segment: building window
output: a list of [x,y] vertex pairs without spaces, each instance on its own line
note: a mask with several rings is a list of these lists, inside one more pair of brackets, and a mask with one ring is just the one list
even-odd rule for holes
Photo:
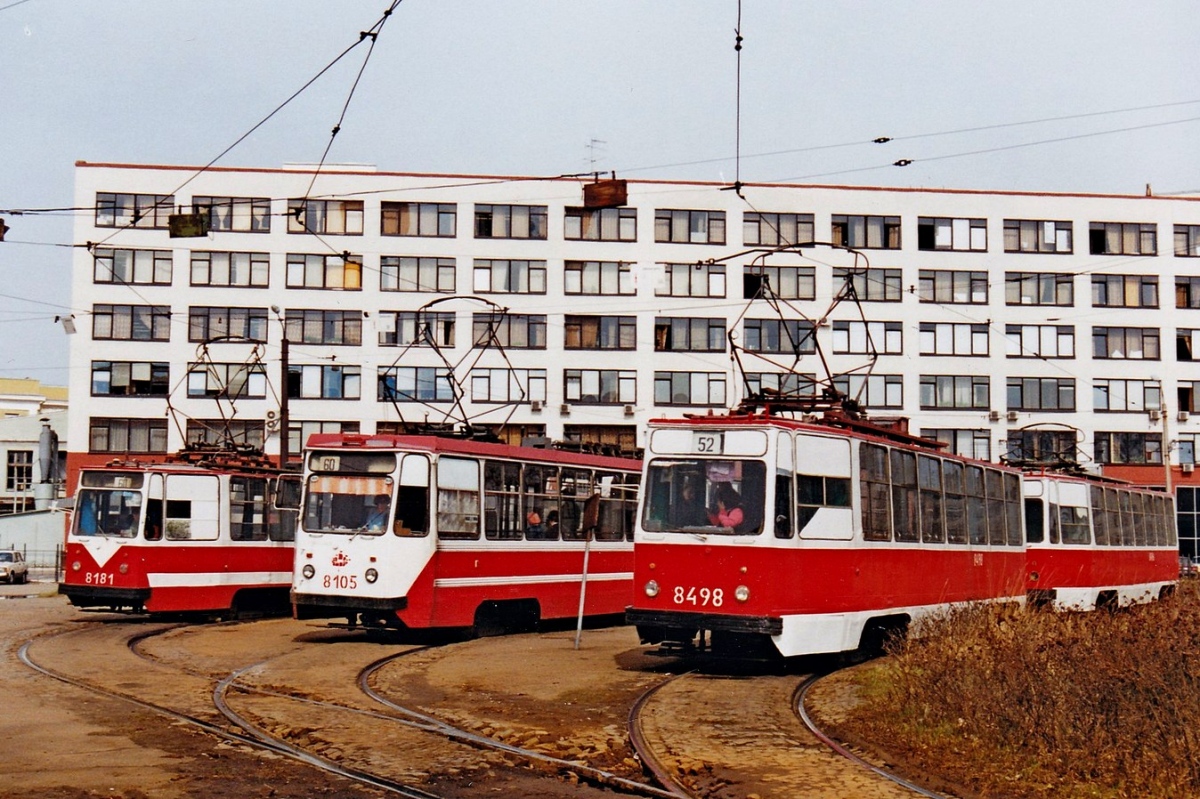
[[990,407],[990,379],[985,376],[939,375],[920,375],[920,404],[922,409],[964,409],[985,410]]
[[874,408],[903,408],[903,386],[902,375],[897,374],[885,375],[842,374],[834,377],[833,382],[834,388],[846,396],[859,402],[863,407]]
[[356,421],[303,421],[291,420],[288,426],[289,451],[294,459],[298,459],[304,445],[314,433],[347,433],[352,434],[360,432],[360,424]]
[[1200,257],[1200,225],[1174,225],[1174,252],[1177,257]]
[[920,323],[920,355],[976,356],[989,356],[989,330],[987,324],[947,323]]
[[516,260],[474,259],[474,291],[478,293],[541,294],[546,294],[546,262],[542,260]]
[[1093,274],[1092,279],[1092,307],[1156,308],[1159,306],[1157,276],[1120,275],[1103,275]]
[[657,209],[655,216],[655,241],[661,243],[724,244],[726,239],[726,217],[723,211]]
[[1094,458],[1097,463],[1104,464],[1162,464],[1162,437],[1160,433],[1109,432],[1098,431],[1095,436]]
[[266,288],[269,284],[270,260],[269,253],[192,251],[191,258],[190,281],[192,286],[248,287]]
[[138,250],[97,247],[94,250],[94,282],[100,284],[114,283],[125,285],[170,285],[172,281],[172,254],[170,250]]
[[7,451],[6,490],[10,492],[28,491],[32,486],[33,478],[33,450],[17,450],[11,449]]
[[164,362],[128,362],[92,361],[91,396],[149,396],[164,397],[170,395],[169,364]]
[[1073,326],[1040,325],[1006,325],[1007,358],[1075,358],[1074,330]]
[[1076,407],[1076,386],[1074,378],[1008,377],[1007,382],[1007,406],[1009,410],[1028,411],[1074,411]]
[[876,216],[832,215],[832,243],[837,246],[859,249],[901,249],[901,228],[899,216]]
[[564,371],[564,397],[567,402],[583,404],[632,404],[636,402],[636,370],[590,370],[568,369]]
[[308,310],[288,310],[286,314],[285,327],[289,341],[297,343],[357,346],[362,344],[362,314],[358,311]]
[[663,264],[664,271],[663,277],[656,291],[656,296],[695,297],[717,297],[722,298],[726,296],[726,267],[722,264],[706,264],[702,263],[684,264]]
[[726,376],[722,373],[690,372],[654,372],[654,401],[656,405],[685,405],[724,406],[726,401]]
[[1178,361],[1188,361],[1200,360],[1200,329],[1178,329],[1176,336],[1176,356]]
[[1154,328],[1093,327],[1093,357],[1099,359],[1125,359],[1160,360],[1159,330]]
[[637,241],[637,217],[635,208],[622,208],[590,209],[579,207],[567,207],[565,211],[564,226],[564,238],[568,240],[623,241]]
[[[1184,464],[1196,464],[1197,440],[1198,436],[1194,434],[1182,434],[1177,441],[1177,450],[1179,463]],[[1180,486],[1178,490],[1181,498],[1184,487]],[[1195,510],[1200,511],[1200,505],[1194,505]],[[1193,531],[1200,531],[1200,527],[1193,527]],[[1195,496],[1193,493],[1192,498],[1193,504],[1195,501]],[[1190,489],[1194,492],[1198,489]]]
[[809,243],[814,240],[814,218],[812,214],[754,212],[744,212],[743,217],[743,237],[745,245],[782,246]]
[[939,441],[946,445],[947,451],[953,454],[985,461],[991,460],[991,436],[988,430],[975,429],[921,428],[921,437]]
[[1200,412],[1200,381],[1180,381],[1177,386],[1177,402],[1179,410],[1191,413],[1196,413]]
[[724,352],[726,337],[725,318],[657,317],[655,321],[655,351],[686,352]]
[[968,251],[983,252],[987,250],[987,232],[986,219],[978,218],[948,218],[918,217],[918,250]]
[[1200,277],[1177,277],[1175,281],[1176,293],[1176,308],[1196,309],[1200,307]]
[[361,367],[354,365],[289,365],[287,393],[290,399],[327,399],[358,400],[361,396]]
[[920,302],[944,304],[986,304],[988,300],[988,284],[987,271],[947,270],[919,270],[918,294]]
[[169,225],[169,217],[174,211],[174,195],[106,193],[97,193],[95,216],[95,226],[100,227],[167,229]]
[[636,350],[636,316],[598,316],[566,315],[564,322],[564,349],[573,350]]
[[1073,252],[1072,237],[1072,223],[1068,221],[1036,220],[1004,219],[1004,252],[1014,253],[1018,252],[1033,253],[1069,253]]
[[1152,223],[1091,222],[1089,229],[1089,243],[1090,253],[1094,255],[1153,255],[1157,254],[1156,235],[1156,225]]
[[410,311],[386,311],[380,313],[379,345],[384,346],[446,347],[454,347],[455,336],[456,314],[452,312]]
[[902,354],[902,323],[896,322],[834,321],[833,326],[833,353],[838,354],[878,354],[897,355]]
[[381,203],[381,234],[387,236],[456,237],[456,204],[392,202]]
[[816,352],[815,327],[812,321],[803,320],[759,319],[746,319],[743,325],[744,345],[745,351],[758,353],[803,354]]
[[505,205],[487,205],[475,204],[475,238],[547,239],[547,206]]
[[818,393],[815,373],[745,373],[746,388],[751,395],[790,399],[815,397]]
[[902,271],[898,269],[871,268],[867,269],[854,269],[835,267],[832,274],[835,293],[849,280],[852,284],[855,295],[860,301],[887,302],[900,302],[902,298]]
[[1036,430],[1020,430],[1010,429],[1007,434],[1006,461],[1029,461],[1049,463],[1059,462],[1074,463],[1078,462],[1076,431]]
[[754,265],[745,267],[743,273],[743,299],[764,299],[775,298],[791,300],[815,300],[815,267]]
[[636,292],[630,263],[605,261],[565,261],[564,294],[603,295],[634,295]]
[[497,314],[475,313],[473,319],[473,340],[476,347],[484,347],[490,343],[500,347],[514,349],[546,349],[546,315]]
[[267,393],[267,381],[264,366],[260,363],[220,363],[206,362],[189,364],[187,379],[187,396],[193,398],[250,399],[264,399]]
[[361,290],[362,265],[361,256],[336,254],[325,255],[288,253],[287,258],[287,287],[338,290]]
[[1093,410],[1099,412],[1141,412],[1161,409],[1161,384],[1157,381],[1129,379],[1095,379],[1093,383]]
[[361,235],[363,231],[363,201],[300,199],[289,199],[288,204],[288,232],[327,235]]
[[170,337],[170,306],[130,305],[111,305],[104,304],[93,306],[93,340],[148,340],[167,341]]
[[453,258],[382,256],[380,262],[380,291],[452,293],[456,292],[456,264]]
[[1005,279],[1006,297],[1006,305],[1029,305],[1072,306],[1074,302],[1073,293],[1073,276],[1069,274],[1055,273],[1006,273]]
[[470,371],[471,401],[482,403],[515,403],[546,402],[547,374],[546,369],[497,369],[474,369]]
[[167,452],[167,419],[142,419],[92,418],[89,422],[89,452],[97,453],[162,454]]
[[271,210],[270,198],[194,196],[192,200],[193,212],[208,215],[210,232],[270,232]]
[[454,399],[450,370],[442,367],[388,367],[379,369],[377,391],[377,400],[383,402],[448,402]]
[[188,340],[194,342],[210,342],[231,339],[265,343],[267,339],[268,316],[266,308],[208,307],[189,307],[189,317]]

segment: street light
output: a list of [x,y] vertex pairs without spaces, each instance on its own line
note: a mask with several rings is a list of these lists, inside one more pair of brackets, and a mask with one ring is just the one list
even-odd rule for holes
[[290,455],[289,450],[289,398],[288,391],[289,369],[289,343],[286,322],[278,306],[272,304],[271,309],[281,324],[280,387],[280,411],[279,416],[280,436],[279,465],[281,469],[285,468]]

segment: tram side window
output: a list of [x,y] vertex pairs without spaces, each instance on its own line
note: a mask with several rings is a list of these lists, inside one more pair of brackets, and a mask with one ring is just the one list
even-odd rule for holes
[[1059,507],[1061,538],[1063,544],[1081,545],[1090,543],[1088,509],[1084,507],[1060,505]]
[[891,460],[893,533],[896,541],[916,542],[920,540],[918,513],[916,461],[914,453],[893,449],[890,454]]
[[[797,496],[797,528],[802,532],[821,507],[833,507],[850,508],[850,480],[846,478],[816,475],[797,474],[796,478]],[[777,531],[777,537],[790,537],[786,535],[780,536]]]
[[1123,531],[1122,544],[1126,546],[1135,546],[1137,543],[1137,534],[1133,513],[1131,496],[1129,492],[1118,490],[1116,492],[1119,502]]
[[[795,532],[792,525],[792,501],[793,481],[788,474],[776,474],[774,534],[777,539],[788,539],[794,537]],[[801,528],[816,514],[816,508],[804,508],[797,500],[797,511],[798,523]],[[799,492],[799,485],[804,476],[797,474],[795,483]]]
[[1090,486],[1089,491],[1090,505],[1095,541],[1096,545],[1105,546],[1110,545],[1110,537],[1108,525],[1109,520],[1104,508],[1104,496],[1102,488],[1098,486]]
[[1007,543],[1011,546],[1022,546],[1021,535],[1021,485],[1019,475],[1006,473],[1002,476],[1004,485],[1007,528]]
[[1003,473],[994,469],[985,470],[986,480],[987,509],[989,536],[988,544],[995,546],[1003,546],[1007,543],[1006,530],[1006,523],[1007,517],[1005,505],[1005,497],[1003,485]]
[[163,499],[147,499],[146,505],[145,538],[149,541],[157,541],[162,540],[163,532],[163,520],[164,516]]
[[1169,497],[1163,497],[1163,503],[1164,507],[1163,514],[1163,522],[1167,532],[1167,546],[1174,547],[1178,545],[1178,532],[1176,526],[1176,512],[1173,500]]
[[230,539],[236,541],[267,541],[267,482],[265,478],[255,478],[232,476],[230,480],[229,496],[230,508]]
[[887,541],[891,539],[890,523],[890,485],[887,449],[881,446],[863,443],[860,448],[860,479],[862,495],[862,513],[861,517],[864,540]]
[[625,525],[627,517],[625,510],[628,496],[621,482],[622,475],[611,473],[597,473],[596,480],[600,488],[599,521],[595,536],[595,540],[610,541],[620,541],[625,539],[627,534]]
[[1139,492],[1130,492],[1131,501],[1133,512],[1136,541],[1137,546],[1146,546],[1152,543],[1149,533],[1149,522],[1144,508],[1145,495]]
[[395,535],[406,536],[426,536],[429,530],[429,460],[425,455],[409,453],[404,456],[401,467],[399,484],[396,495],[396,512],[393,531]]
[[921,539],[924,543],[943,543],[946,539],[946,533],[943,508],[942,462],[939,458],[923,455],[918,457],[918,475],[920,494]]
[[984,486],[984,471],[982,467],[968,464],[966,471],[967,525],[969,543],[973,545],[985,545],[988,539],[987,514]]
[[945,494],[945,509],[947,536],[947,541],[952,544],[964,544],[968,542],[966,502],[964,479],[964,464],[952,461],[945,461],[943,471]]
[[470,459],[444,457],[439,460],[437,474],[438,487],[437,500],[437,522],[439,537],[455,539],[477,539],[479,535],[480,511],[480,479],[478,462]]
[[592,474],[589,470],[567,468],[563,467],[561,471],[560,481],[559,520],[560,533],[563,540],[583,540],[588,533],[583,527],[583,518],[584,504],[593,493]]
[[1033,544],[1043,543],[1045,539],[1044,519],[1043,515],[1044,507],[1042,499],[1026,498],[1024,502],[1024,511],[1026,542]]
[[559,480],[557,467],[540,465],[526,464],[523,469],[525,528],[525,536],[532,540],[558,540],[560,533],[560,514],[558,492],[557,488]]
[[[534,519],[534,511],[532,507],[523,515],[521,505],[521,467],[519,463],[489,460],[484,462],[484,524],[486,538],[494,540],[519,540],[523,538],[529,523],[526,517]],[[540,516],[536,525],[541,526]]]

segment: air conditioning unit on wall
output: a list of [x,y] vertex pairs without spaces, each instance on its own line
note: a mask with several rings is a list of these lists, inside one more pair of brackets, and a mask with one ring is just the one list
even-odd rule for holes
[[1192,474],[1195,469],[1194,463],[1182,463],[1181,466],[1181,470],[1183,474]]
[[531,411],[536,412],[540,412],[543,407],[543,403],[538,400],[533,400],[530,404]]
[[1160,421],[1161,417],[1160,411],[1156,409],[1148,410],[1148,417],[1150,422],[1155,423]]
[[1018,411],[1013,410],[1007,411],[1007,421],[1012,422],[1018,421],[1019,417]]
[[989,421],[996,422],[1000,420],[1001,416],[1000,411],[996,410],[990,410],[988,415]]
[[1185,422],[1189,420],[1190,416],[1189,411],[1179,411],[1177,414],[1177,420],[1180,422]]

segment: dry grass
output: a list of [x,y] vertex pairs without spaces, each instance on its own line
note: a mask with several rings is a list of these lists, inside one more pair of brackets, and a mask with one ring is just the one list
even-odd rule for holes
[[885,743],[889,753],[920,769],[939,774],[971,794],[985,797],[1200,798],[1200,590],[1191,582],[1169,601],[1114,612],[1064,613],[1016,609],[974,608],[952,613],[922,625],[922,636],[894,647],[891,656],[870,665],[857,677],[864,702],[845,726],[851,737]]

